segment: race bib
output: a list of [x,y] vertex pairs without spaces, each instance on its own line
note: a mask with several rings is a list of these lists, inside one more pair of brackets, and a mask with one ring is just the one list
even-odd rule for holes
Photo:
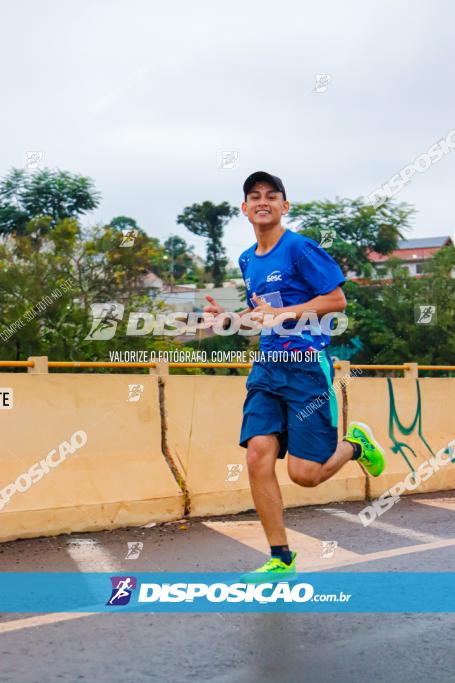
[[[257,295],[260,300],[263,300],[273,308],[283,308],[283,304],[280,291],[276,291],[272,292],[268,292],[261,295]],[[253,307],[257,306],[256,305],[253,300]]]

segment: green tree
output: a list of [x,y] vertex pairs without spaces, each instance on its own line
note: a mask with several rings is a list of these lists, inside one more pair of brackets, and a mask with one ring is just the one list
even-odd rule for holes
[[142,232],[144,232],[139,226],[136,221],[136,220],[130,217],[126,216],[119,216],[112,218],[109,224],[112,227],[120,231],[128,230],[126,231],[135,230]]
[[[144,276],[152,270],[158,273],[166,271],[165,249],[156,238],[150,237],[129,216],[116,216],[109,225],[82,229],[77,218],[98,205],[99,197],[90,179],[63,172],[46,170],[31,174],[14,169],[0,184],[0,233],[5,237],[0,242],[0,357],[6,360],[22,360],[31,355],[47,355],[53,360],[108,360],[110,351],[142,349],[151,350],[169,350],[182,347],[172,336],[126,336],[126,321],[132,311],[156,314],[165,310],[165,305],[152,299],[144,287]],[[125,313],[113,338],[105,341],[87,337],[92,325],[92,305],[116,302],[124,305]],[[126,246],[123,231],[137,230],[132,245]]]
[[[138,224],[135,219],[127,216],[119,216],[112,219],[106,228],[111,228],[114,232],[112,233],[118,241],[117,247],[121,245],[123,257],[130,257],[130,261],[140,260],[145,268],[144,273],[153,272],[157,275],[164,276],[167,271],[166,251],[164,247],[157,238],[149,236]],[[145,243],[149,249],[148,255],[149,261],[146,266],[143,262],[144,253],[142,249]]]
[[54,227],[60,221],[72,218],[76,219],[97,207],[101,198],[100,193],[96,191],[93,181],[88,177],[70,173],[65,171],[46,169],[35,172],[27,172],[22,169],[12,169],[0,182],[0,234],[7,235],[23,235],[30,231],[29,223],[38,219],[46,219],[41,222],[36,222],[34,226],[41,234],[45,234]]
[[75,289],[73,259],[80,237],[79,226],[75,220],[67,218],[56,224],[47,237],[41,239],[38,247],[33,233],[12,238],[0,244],[0,355],[6,359],[24,360],[30,355],[54,355],[55,359],[73,358],[71,351],[77,348],[84,326],[84,313],[77,300],[78,293]]
[[165,256],[163,257],[167,262],[169,270],[168,272],[172,283],[181,281],[192,272],[193,265],[194,247],[189,245],[182,237],[175,235],[171,235],[164,243]]
[[203,265],[199,265],[197,261],[193,257],[192,264],[190,270],[184,279],[184,282],[191,283],[195,284],[197,288],[205,288],[208,281],[210,281],[210,278],[206,271],[205,267]]
[[[172,336],[163,337],[151,334],[143,336],[126,336],[126,322],[131,311],[140,311],[155,315],[166,310],[164,304],[151,299],[144,289],[143,278],[150,268],[150,263],[155,257],[155,241],[143,233],[139,234],[133,248],[121,248],[119,231],[111,226],[98,226],[82,231],[76,219],[63,219],[46,236],[42,236],[37,247],[34,233],[13,237],[0,243],[0,357],[4,359],[22,360],[31,355],[47,355],[53,360],[109,360],[109,351],[171,349],[182,347]],[[124,305],[125,311],[114,338],[105,341],[87,338],[92,322],[92,305],[116,302]]]
[[[413,361],[423,364],[455,364],[455,280],[451,275],[455,265],[455,247],[445,247],[426,263],[424,275],[420,278],[413,277],[398,259],[390,259],[389,264],[391,277],[384,281],[379,281],[365,286],[350,281],[344,287],[348,303],[349,328],[341,340],[345,343],[355,336],[361,337],[362,347],[352,362],[394,364]],[[435,313],[431,324],[418,323],[421,307],[435,306]],[[333,344],[339,341],[334,337]]]
[[128,247],[123,246],[124,235],[112,223],[108,225],[91,227],[84,235],[84,240],[81,246],[81,251],[78,261],[78,279],[81,289],[84,293],[85,308],[87,311],[87,302],[95,298],[101,301],[114,297],[119,301],[131,302],[132,297],[137,294],[146,295],[143,285],[144,276],[153,269],[153,263],[162,264],[164,251],[158,240],[151,238],[140,229],[132,246]]
[[227,202],[216,205],[209,201],[205,201],[201,204],[194,204],[185,208],[177,218],[177,223],[183,225],[194,234],[205,237],[207,250],[206,261],[206,272],[211,274],[215,287],[221,286],[224,279],[227,261],[225,249],[222,242],[225,227],[232,217],[237,216],[239,212],[238,208],[232,206]]
[[326,247],[331,256],[337,261],[344,272],[353,271],[365,277],[371,276],[373,268],[368,258],[369,252],[374,251],[386,255],[396,248],[398,239],[403,237],[402,231],[408,229],[410,217],[415,213],[413,208],[404,204],[394,205],[388,200],[377,209],[360,199],[338,199],[334,202],[327,201],[316,201],[291,205],[289,213],[290,221],[300,232],[324,245],[324,231],[333,231],[325,234],[328,238],[333,237],[333,243]]

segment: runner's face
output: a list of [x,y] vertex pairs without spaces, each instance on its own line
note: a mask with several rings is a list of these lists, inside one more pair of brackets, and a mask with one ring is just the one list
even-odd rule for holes
[[282,216],[287,214],[289,207],[289,203],[283,197],[282,193],[276,190],[270,183],[264,182],[257,182],[251,189],[242,205],[242,211],[252,224],[263,227],[273,227],[280,224]]

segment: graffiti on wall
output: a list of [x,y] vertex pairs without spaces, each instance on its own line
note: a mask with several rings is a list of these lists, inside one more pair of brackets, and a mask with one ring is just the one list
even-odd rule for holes
[[[434,457],[435,453],[424,436],[423,431],[422,399],[419,379],[416,379],[416,405],[414,417],[408,425],[403,424],[398,415],[392,380],[387,378],[389,397],[389,437],[393,444],[391,450],[395,453],[399,453],[403,458],[412,472],[416,470],[412,462],[418,458],[415,450],[407,443],[402,438],[416,433],[427,451]],[[444,452],[449,455],[449,450],[446,448]],[[455,456],[450,462],[455,462]]]

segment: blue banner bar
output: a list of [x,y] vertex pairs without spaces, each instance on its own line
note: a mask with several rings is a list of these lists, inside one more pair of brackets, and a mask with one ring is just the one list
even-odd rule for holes
[[349,572],[299,573],[295,579],[274,584],[267,581],[257,585],[243,583],[241,575],[230,573],[140,573],[128,574],[92,573],[22,573],[2,572],[0,576],[0,613],[93,612],[115,613],[130,612],[166,613],[173,612],[263,612],[267,613],[284,612],[414,612],[419,613],[438,612],[455,613],[455,572],[422,573]]

